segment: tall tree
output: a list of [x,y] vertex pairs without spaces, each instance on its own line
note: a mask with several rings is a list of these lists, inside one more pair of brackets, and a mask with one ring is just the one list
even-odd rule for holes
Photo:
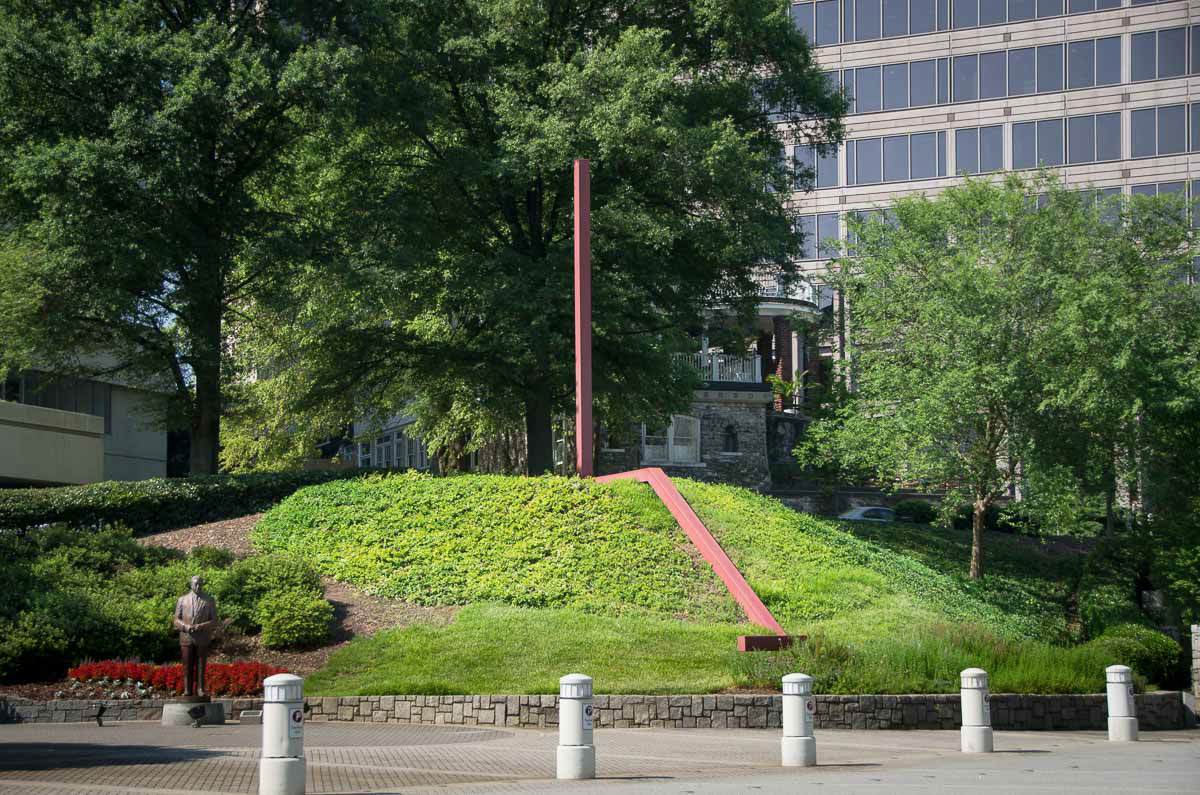
[[[785,205],[786,193],[766,189],[788,180],[776,122],[791,122],[789,138],[830,144],[840,138],[844,99],[827,84],[782,0],[673,0],[539,3],[526,0],[398,0],[372,47],[376,91],[370,119],[351,140],[330,138],[312,162],[323,183],[340,186],[329,213],[355,213],[344,270],[317,269],[295,286],[305,322],[259,324],[259,359],[286,363],[275,383],[260,382],[261,411],[244,418],[249,440],[238,463],[270,455],[270,417],[288,416],[275,430],[291,432],[299,411],[329,418],[328,405],[345,405],[343,415],[371,406],[417,413],[426,438],[445,450],[465,435],[471,445],[516,424],[526,432],[529,472],[542,472],[551,465],[551,418],[572,406],[572,160],[592,159],[595,391],[610,426],[635,415],[661,415],[686,398],[691,381],[670,357],[716,304],[746,313],[754,302],[756,268],[788,269],[797,245]],[[264,317],[280,316],[266,301],[257,307]],[[814,175],[804,170],[794,178],[803,187]]]
[[[1088,319],[1080,315],[1100,283],[1088,270],[1132,253],[1122,224],[1108,223],[1090,195],[1072,194],[1047,175],[1029,181],[1009,174],[1000,181],[970,180],[931,199],[922,195],[900,199],[884,217],[854,223],[855,244],[830,275],[847,300],[853,351],[853,392],[830,416],[814,423],[797,453],[806,464],[829,465],[893,486],[914,483],[947,490],[949,505],[965,498],[972,506],[971,578],[982,576],[984,519],[990,507],[1014,485],[1033,490],[1044,504],[1078,497],[1082,485],[1069,453],[1079,451],[1081,405],[1075,400],[1052,401],[1068,328],[1074,340],[1087,333]],[[1154,245],[1137,251],[1137,262],[1147,262],[1167,252]]]
[[297,168],[297,148],[344,99],[360,58],[355,37],[375,24],[365,3],[322,0],[78,0],[56,3],[13,0],[0,7],[0,209],[6,254],[0,264],[0,366],[88,369],[80,355],[102,350],[130,380],[147,379],[173,388],[178,416],[191,431],[191,472],[208,473],[217,469],[230,318],[253,297],[287,279],[289,263],[314,244],[309,226],[290,213],[273,190]]

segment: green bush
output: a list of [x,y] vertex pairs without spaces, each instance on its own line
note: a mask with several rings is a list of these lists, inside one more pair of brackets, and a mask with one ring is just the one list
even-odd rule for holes
[[1104,641],[1112,639],[1128,640],[1136,644],[1136,649],[1128,648],[1129,658],[1117,663],[1128,665],[1147,680],[1164,687],[1175,684],[1183,673],[1184,653],[1180,643],[1161,632],[1140,624],[1124,623],[1107,628],[1099,640]]
[[938,512],[935,506],[923,500],[915,499],[906,499],[896,503],[894,510],[898,520],[920,524],[930,524],[937,518]]
[[1136,551],[1118,537],[1100,541],[1088,554],[1078,588],[1078,603],[1080,615],[1087,637],[1100,637],[1109,626],[1127,623],[1139,623],[1146,619],[1137,602],[1137,573],[1139,566]]
[[260,630],[259,602],[271,593],[299,593],[320,597],[323,591],[319,576],[312,566],[297,557],[281,554],[270,554],[246,558],[233,564],[211,589],[218,602],[223,616],[229,619],[231,627],[243,633],[249,634]]
[[[175,601],[186,589],[191,575],[201,574],[218,600],[219,619],[247,615],[246,631],[258,631],[261,600],[282,593],[303,603],[303,609],[313,614],[312,600],[321,600],[320,580],[303,562],[273,557],[262,559],[250,558],[231,566],[232,556],[220,550],[199,548],[186,558],[176,550],[138,545],[127,528],[109,527],[80,530],[52,525],[21,534],[0,532],[0,655],[0,681],[53,678],[83,659],[132,658],[153,661],[176,659],[179,642],[170,622]],[[232,594],[227,603],[220,595]]]
[[300,647],[320,645],[328,640],[334,611],[333,605],[320,596],[309,591],[275,591],[265,595],[257,604],[256,619],[261,628],[261,642],[269,648]]
[[98,527],[109,524],[123,524],[140,535],[265,511],[303,486],[360,476],[355,470],[341,470],[208,476],[174,479],[155,479],[133,482],[110,481],[81,486],[31,489],[0,489],[0,529],[23,530],[61,522],[73,527]]

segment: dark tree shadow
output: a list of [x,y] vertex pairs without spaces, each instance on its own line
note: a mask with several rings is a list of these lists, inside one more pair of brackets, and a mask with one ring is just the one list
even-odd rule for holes
[[117,745],[93,743],[33,742],[0,743],[0,771],[39,771],[119,765],[162,765],[223,756],[227,756],[228,752],[196,748],[179,748],[164,746],[130,745]]

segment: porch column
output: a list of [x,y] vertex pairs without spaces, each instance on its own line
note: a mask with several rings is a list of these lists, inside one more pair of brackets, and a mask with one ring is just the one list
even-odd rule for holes
[[777,316],[773,318],[774,334],[774,346],[777,353],[776,371],[785,381],[792,382],[795,369],[793,355],[791,320],[783,316]]

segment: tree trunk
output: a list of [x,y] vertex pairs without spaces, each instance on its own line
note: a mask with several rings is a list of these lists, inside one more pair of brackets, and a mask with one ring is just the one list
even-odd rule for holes
[[986,514],[990,501],[984,498],[977,498],[973,505],[972,528],[972,545],[970,567],[970,579],[978,579],[982,576],[983,564],[983,537]]
[[527,474],[532,475],[540,475],[553,469],[553,446],[551,404],[548,386],[540,385],[526,398],[525,405],[527,459]]
[[199,366],[194,369],[196,392],[191,424],[190,475],[216,474],[219,467],[219,436],[221,409],[221,397],[220,370],[218,366]]
[[195,380],[195,395],[192,412],[191,426],[190,475],[214,475],[219,471],[220,427],[222,407],[221,370],[222,344],[222,321],[219,289],[214,288],[209,296],[211,300],[202,316],[203,320],[193,331],[192,343],[193,353],[191,364]]

